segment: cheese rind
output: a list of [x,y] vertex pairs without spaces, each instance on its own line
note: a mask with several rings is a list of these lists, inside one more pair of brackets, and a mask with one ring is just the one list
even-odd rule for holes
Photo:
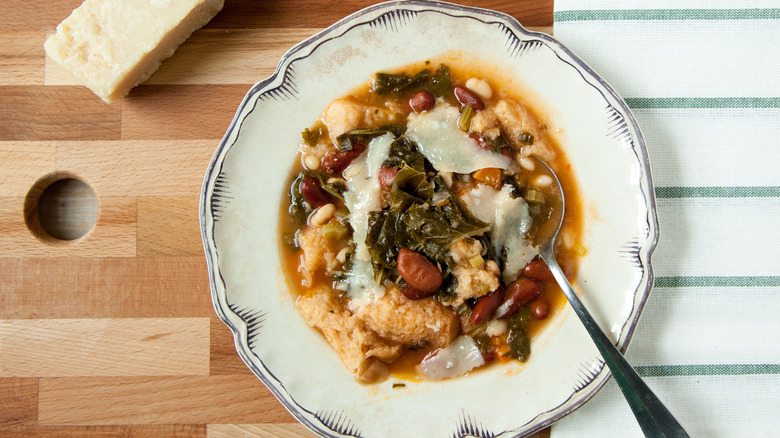
[[147,79],[191,34],[212,19],[223,8],[224,0],[87,0],[57,26],[57,32],[49,37],[44,45],[47,55],[71,73],[81,82],[105,101],[111,103],[128,93],[131,88]]

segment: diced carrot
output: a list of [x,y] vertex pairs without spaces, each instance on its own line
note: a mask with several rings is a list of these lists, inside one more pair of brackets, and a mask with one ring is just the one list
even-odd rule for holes
[[501,170],[497,168],[484,168],[476,171],[472,174],[473,178],[478,181],[496,187],[500,186],[501,180]]

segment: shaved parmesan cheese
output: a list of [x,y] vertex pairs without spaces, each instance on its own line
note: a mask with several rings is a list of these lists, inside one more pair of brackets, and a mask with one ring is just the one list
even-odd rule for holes
[[388,157],[391,145],[395,137],[389,133],[373,139],[369,144],[368,151],[354,160],[345,171],[347,190],[344,194],[344,201],[350,213],[348,219],[354,231],[353,236],[356,247],[348,277],[348,294],[351,306],[361,306],[382,297],[386,290],[374,280],[374,273],[370,255],[365,242],[368,231],[369,212],[381,210],[381,190],[378,178],[378,170],[381,165]]
[[407,130],[405,135],[416,142],[420,151],[439,172],[454,172],[466,174],[484,168],[494,168],[507,169],[512,166],[512,160],[500,154],[481,148],[476,141],[458,127],[459,110],[448,104],[439,103],[434,110],[418,113],[412,112],[408,118]]
[[480,184],[474,189],[461,195],[461,199],[475,218],[490,224],[492,232],[492,241],[496,252],[500,254],[503,249],[505,256],[505,264],[502,276],[503,282],[508,283],[514,280],[522,269],[538,254],[538,248],[533,247],[530,241],[526,236],[532,224],[528,205],[524,199],[512,197],[512,187],[505,184],[501,190],[495,190],[492,186]]
[[416,368],[419,373],[428,379],[439,380],[457,377],[466,373],[473,369],[484,365],[485,361],[475,341],[470,336],[460,336],[451,344],[447,347],[439,350],[425,358]]

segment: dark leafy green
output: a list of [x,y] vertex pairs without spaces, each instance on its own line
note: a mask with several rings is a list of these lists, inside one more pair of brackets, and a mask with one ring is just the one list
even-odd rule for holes
[[403,93],[407,91],[415,91],[422,85],[427,82],[430,75],[430,71],[426,69],[423,69],[412,77],[411,77],[407,83],[396,89],[394,91],[398,93]]
[[530,340],[525,332],[517,330],[511,330],[508,335],[507,340],[509,347],[508,357],[520,360],[524,362],[530,354]]
[[484,357],[486,357],[494,353],[491,344],[490,336],[485,335],[481,335],[474,338],[475,343]]
[[385,167],[400,169],[406,166],[416,170],[421,173],[425,173],[425,159],[424,154],[420,153],[415,142],[407,137],[399,137],[392,144],[388,158],[383,162],[382,166]]
[[349,135],[345,133],[340,135],[336,139],[337,143],[340,151],[344,152],[345,151],[349,151],[353,149],[353,144],[352,140]]
[[509,346],[509,351],[507,356],[524,362],[530,354],[530,340],[527,334],[527,326],[531,319],[531,312],[528,306],[524,306],[516,313],[508,319],[509,333],[507,338],[507,342]]
[[373,84],[372,91],[380,95],[397,94],[407,91],[426,82],[430,74],[430,70],[424,69],[411,77],[406,74],[399,74],[377,73]]
[[375,137],[390,133],[397,137],[401,136],[405,131],[405,126],[393,125],[387,125],[377,128],[356,129],[340,135],[336,138],[340,151],[348,151],[354,149],[354,144],[358,143],[367,144]]
[[445,65],[441,64],[432,76],[428,69],[423,69],[414,75],[410,76],[406,74],[399,74],[377,73],[372,84],[372,91],[379,95],[408,95],[421,90],[429,91],[436,97],[446,96],[452,92],[452,86],[449,68]]
[[502,183],[506,185],[507,183],[512,189],[512,195],[515,197],[521,197],[525,193],[526,189],[525,185],[518,182],[516,178],[512,175],[504,174],[502,177]]
[[452,276],[448,265],[444,265],[443,270],[443,277],[445,280],[442,286],[434,295],[434,299],[442,303],[451,303],[457,296],[456,290],[457,290],[458,283],[454,276]]
[[327,192],[338,199],[343,200],[343,194],[347,188],[343,180],[336,178],[330,178],[320,172],[307,170],[300,173],[295,179],[291,185],[290,190],[290,206],[287,210],[297,225],[304,225],[308,216],[313,210],[312,206],[305,200],[300,191],[300,182],[305,178],[309,177],[316,178],[319,182],[321,187]]
[[318,127],[317,129],[311,130],[307,128],[303,131],[301,133],[302,138],[304,142],[311,146],[315,146],[320,137],[324,135],[324,131],[323,127]]
[[326,182],[321,173],[317,173],[323,189],[338,199],[343,201],[343,194],[347,189],[346,182],[338,178],[329,178]]
[[534,142],[534,136],[528,132],[524,130],[518,135],[518,141],[523,144],[528,145],[532,145]]
[[492,151],[496,153],[501,153],[505,148],[507,151],[511,151],[507,143],[501,135],[500,135],[496,137],[496,138],[492,143]]
[[391,133],[397,137],[401,136],[405,131],[405,126],[393,125],[387,125],[377,128],[370,128],[356,129],[348,132],[347,134],[352,137],[361,136],[366,136],[370,137],[382,135],[387,133]]
[[452,86],[449,68],[442,63],[432,77],[427,91],[429,91],[437,97],[440,97],[448,95],[452,92]]
[[427,347],[429,345],[429,341],[428,341],[424,339],[420,339],[409,344],[407,348],[412,351],[417,351]]
[[301,180],[305,177],[303,172],[297,176],[290,187],[290,207],[287,209],[296,224],[301,225],[305,223],[308,216],[312,211],[311,205],[307,202],[306,202],[301,193],[299,187]]
[[[449,273],[449,267],[453,262],[449,254],[449,246],[457,240],[474,236],[487,239],[484,233],[490,228],[487,224],[472,217],[461,205],[459,200],[451,191],[440,174],[429,178],[425,170],[428,165],[412,140],[402,137],[391,144],[391,151],[383,166],[398,168],[399,172],[394,179],[390,190],[387,209],[369,213],[369,229],[366,241],[377,278],[389,278],[393,276],[397,256],[401,249],[407,248],[422,254],[444,267],[443,272],[445,280],[442,290],[452,292],[452,277]],[[437,205],[431,203],[434,197],[438,200]]]
[[355,252],[355,243],[350,240],[349,245],[350,248],[346,255],[345,261],[342,265],[340,270],[336,270],[332,272],[332,278],[337,281],[343,281],[348,279],[348,273],[351,268],[353,263],[352,258]]

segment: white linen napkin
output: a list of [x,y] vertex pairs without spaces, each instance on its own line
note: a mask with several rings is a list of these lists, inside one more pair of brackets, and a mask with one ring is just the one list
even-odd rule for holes
[[[653,289],[626,356],[693,437],[780,437],[780,210],[780,1],[640,0],[555,0],[554,36],[586,62],[626,99],[642,130],[648,146],[660,224],[660,241],[652,260],[656,277]],[[642,437],[642,432],[613,380],[586,405],[552,427],[551,438],[582,437]]]

